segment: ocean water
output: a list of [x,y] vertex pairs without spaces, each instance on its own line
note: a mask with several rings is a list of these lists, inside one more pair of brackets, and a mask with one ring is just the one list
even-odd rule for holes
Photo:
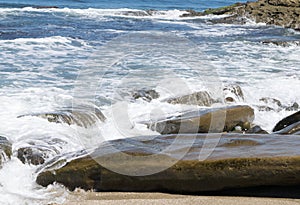
[[[261,41],[270,40],[288,41],[300,40],[300,33],[293,30],[253,23],[250,19],[245,25],[213,24],[208,20],[219,17],[211,16],[188,18],[179,17],[190,9],[201,11],[208,8],[213,8],[233,4],[233,0],[214,0],[210,1],[198,0],[131,0],[104,1],[86,0],[41,1],[33,0],[14,0],[6,1],[0,0],[0,135],[8,138],[13,144],[13,156],[11,160],[4,163],[0,171],[0,182],[1,204],[45,204],[53,202],[62,203],[69,192],[59,185],[42,188],[35,183],[37,166],[22,164],[16,157],[18,148],[34,143],[38,146],[49,146],[51,140],[59,139],[64,143],[52,145],[62,154],[82,149],[92,144],[111,139],[158,133],[150,131],[138,122],[192,109],[191,106],[173,105],[162,102],[165,98],[207,89],[215,98],[222,97],[221,88],[227,84],[238,84],[244,92],[245,101],[238,103],[251,105],[255,110],[255,123],[270,132],[278,120],[294,112],[285,110],[261,111],[256,106],[277,106],[271,103],[265,104],[258,99],[265,97],[279,99],[282,104],[288,106],[296,102],[300,103],[300,52],[299,47],[293,45],[286,47],[262,44]],[[97,106],[108,118],[106,123],[100,123],[95,127],[87,129],[71,125],[50,123],[46,120],[32,116],[16,118],[21,115],[59,110],[78,103]],[[131,92],[141,89],[154,89],[160,92],[159,99],[148,102],[141,100],[134,101],[129,97]],[[55,6],[59,8],[44,8]]]

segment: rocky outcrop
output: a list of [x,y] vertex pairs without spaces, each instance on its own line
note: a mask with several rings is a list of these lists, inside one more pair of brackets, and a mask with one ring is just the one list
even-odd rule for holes
[[11,158],[12,152],[12,145],[7,139],[7,138],[0,136],[0,164],[1,166],[2,162],[6,161]]
[[211,106],[214,102],[213,98],[210,95],[207,91],[200,91],[194,93],[178,97],[166,99],[165,101],[172,104],[185,104],[190,105],[207,106]]
[[225,131],[229,132],[233,130],[237,126],[241,126],[242,130],[249,129],[250,125],[254,118],[254,111],[251,107],[242,105],[235,106],[231,106],[219,108],[212,108],[198,111],[188,112],[179,116],[173,117],[169,117],[172,119],[164,119],[153,123],[149,122],[147,123],[149,128],[162,134],[192,133],[205,133],[212,132],[219,133]]
[[298,122],[300,122],[300,111],[297,112],[283,119],[279,122],[277,123],[273,129],[273,132],[276,132],[288,127]]
[[47,148],[47,147],[32,146],[30,147],[23,147],[18,149],[17,154],[18,160],[19,158],[21,162],[25,164],[25,163],[35,165],[43,164],[45,161],[46,160],[50,158],[59,154],[59,152],[52,149]]
[[244,100],[244,95],[242,90],[240,86],[235,84],[231,84],[233,85],[226,85],[223,89],[224,95],[224,99],[225,103],[234,103],[243,102]]
[[[186,193],[198,193],[204,191],[212,191],[261,186],[280,186],[283,190],[287,186],[300,185],[300,152],[298,148],[300,144],[297,136],[289,135],[285,137],[278,135],[255,135],[225,134],[221,136],[217,135],[197,134],[199,135],[168,135],[141,137],[111,141],[103,144],[90,155],[79,157],[64,164],[59,168],[45,168],[38,176],[36,180],[39,185],[46,186],[55,182],[61,183],[71,190],[78,188],[97,191],[125,191]],[[199,160],[199,156],[205,153],[211,149],[205,161]],[[139,174],[149,170],[160,170],[160,171],[148,174]],[[124,176],[123,172],[131,173]]]
[[75,124],[76,125],[87,128],[88,127],[94,125],[96,122],[101,121],[105,121],[106,118],[98,108],[90,107],[78,107],[80,108],[72,107],[74,108],[59,110],[61,111],[41,113],[31,114],[30,114],[18,116],[18,118],[23,117],[30,116],[34,116],[46,119],[50,122],[61,123],[65,123],[69,125]]
[[258,23],[264,23],[268,24],[281,26],[287,28],[292,28],[296,30],[300,30],[300,12],[299,1],[291,0],[259,0],[255,2],[248,2],[245,4],[235,4],[230,6],[214,9],[209,9],[203,12],[195,12],[188,14],[183,15],[186,16],[192,16],[212,14],[217,15],[225,14],[230,15],[224,18],[214,20],[215,22],[232,23],[246,23],[245,17],[251,19]]
[[62,152],[63,148],[67,143],[67,142],[59,138],[57,138],[49,136],[41,136],[40,139],[36,138],[34,140],[30,140],[30,139],[22,142],[22,144],[18,145],[15,146],[16,153],[17,157],[21,162],[25,164],[38,165],[43,164],[44,162],[57,156]]
[[158,97],[160,96],[158,92],[154,90],[137,90],[132,93],[132,97],[135,99],[142,99],[148,102],[152,101],[154,99],[160,98]]

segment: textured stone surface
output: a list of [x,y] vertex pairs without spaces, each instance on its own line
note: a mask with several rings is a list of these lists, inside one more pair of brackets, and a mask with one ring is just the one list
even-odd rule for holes
[[248,2],[245,4],[236,4],[229,6],[224,7],[215,9],[210,9],[203,12],[193,12],[189,14],[186,14],[182,17],[191,16],[198,16],[210,14],[219,15],[224,14],[231,15],[231,16],[215,20],[216,23],[243,23],[247,22],[245,18],[251,19],[258,23],[264,23],[268,24],[281,26],[287,28],[292,28],[296,30],[300,30],[300,12],[299,1],[295,0],[259,0],[255,2]]
[[[300,165],[299,136],[289,135],[285,137],[278,135],[243,135],[239,134],[209,135],[170,135],[141,137],[111,141],[103,144],[91,154],[94,158],[85,155],[68,162],[60,168],[46,168],[37,176],[37,183],[44,186],[55,182],[59,182],[72,190],[78,187],[88,190],[92,189],[98,191],[154,191],[178,193],[195,193],[203,191],[210,191],[261,186],[289,186],[300,185]],[[120,174],[110,170],[112,168],[130,172],[134,175],[144,170],[156,170],[171,162],[173,163],[162,171],[150,175],[132,176]],[[206,150],[214,143],[216,143],[214,148],[204,161],[198,159],[202,149]],[[186,153],[181,157],[183,148],[188,148]],[[45,167],[51,167],[48,163]],[[168,151],[163,153],[162,150],[168,150]]]
[[10,158],[12,154],[12,144],[8,141],[6,137],[4,137],[0,136],[0,164],[1,166],[2,162],[7,160],[10,159]]
[[191,133],[203,133],[214,132],[219,133],[225,131],[231,131],[238,125],[242,127],[242,129],[248,124],[252,122],[254,118],[254,112],[252,108],[248,106],[240,105],[232,106],[218,108],[213,108],[197,111],[189,112],[176,117],[172,117],[171,119],[166,119],[151,123],[148,124],[149,128],[163,134]]
[[98,121],[105,121],[105,117],[99,109],[91,107],[86,107],[74,108],[76,107],[68,109],[62,110],[56,112],[42,113],[31,114],[18,116],[19,117],[34,116],[46,119],[50,122],[59,123],[65,123],[69,125],[75,124],[76,125],[83,127],[88,127],[94,124]]
[[297,112],[291,115],[286,117],[277,123],[273,129],[273,132],[276,132],[281,130],[295,123],[300,122],[300,111]]
[[174,98],[172,98],[165,100],[167,102],[173,104],[185,104],[190,105],[207,106],[211,106],[214,102],[214,101],[207,91],[200,91],[195,93],[194,93],[178,97]]

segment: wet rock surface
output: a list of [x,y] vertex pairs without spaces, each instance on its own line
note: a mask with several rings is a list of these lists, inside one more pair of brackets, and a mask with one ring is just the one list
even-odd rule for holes
[[56,138],[49,136],[45,136],[38,139],[26,141],[25,145],[24,147],[23,143],[21,147],[16,146],[16,153],[17,157],[21,162],[25,164],[38,165],[42,164],[49,159],[59,155],[61,153],[63,145],[67,144],[68,143],[58,138]]
[[218,15],[230,15],[226,17],[212,21],[218,23],[239,23],[243,24],[247,22],[246,18],[254,20],[257,23],[264,23],[268,24],[281,26],[287,28],[291,28],[296,30],[300,30],[300,12],[299,1],[287,0],[259,0],[255,2],[247,2],[246,4],[242,4],[238,3],[233,5],[215,9],[209,9],[203,12],[191,12],[188,14],[186,14],[182,17],[193,16],[199,16],[211,14]]
[[237,126],[241,126],[242,130],[249,129],[248,125],[253,121],[254,117],[254,111],[251,107],[243,105],[237,105],[235,106],[231,106],[219,108],[212,108],[203,110],[188,112],[183,114],[179,116],[173,117],[170,119],[165,119],[152,123],[148,123],[149,128],[162,134],[192,133],[203,133],[214,132],[219,133],[225,131],[231,131]]
[[[62,184],[71,190],[79,187],[86,190],[105,191],[153,191],[177,193],[196,193],[206,191],[212,191],[247,188],[266,186],[281,186],[284,190],[284,186],[296,186],[300,184],[300,165],[299,136],[291,135],[284,137],[280,135],[255,135],[225,134],[221,135],[213,134],[199,134],[195,135],[167,135],[140,137],[116,140],[104,143],[97,148],[90,156],[84,155],[64,164],[59,168],[49,169],[45,168],[37,177],[37,183],[44,186],[57,182]],[[137,175],[145,170],[154,170],[158,168],[163,168],[167,164],[171,164],[161,171],[147,175]],[[133,176],[111,171],[111,168],[129,172]],[[203,160],[199,160],[199,156],[208,156]],[[213,149],[207,150],[212,144],[216,144]]]
[[277,123],[273,129],[273,132],[276,132],[281,130],[285,128],[298,122],[300,122],[300,111],[297,112],[291,115],[286,117]]
[[58,111],[54,112],[30,114],[18,116],[18,118],[23,117],[30,116],[34,116],[46,119],[50,122],[59,123],[65,123],[69,125],[73,125],[74,124],[86,128],[95,124],[96,122],[101,121],[103,122],[106,119],[102,112],[97,108],[86,107],[74,108],[76,107],[72,108],[71,108]]
[[137,90],[132,93],[132,97],[135,99],[142,99],[148,102],[152,101],[154,99],[160,98],[158,97],[160,96],[158,92],[154,90]]
[[0,164],[1,166],[2,162],[6,161],[11,158],[12,152],[12,145],[8,140],[6,137],[0,136],[0,155],[1,153],[0,158]]
[[243,102],[244,100],[244,95],[242,90],[240,86],[238,85],[232,84],[234,85],[228,85],[223,88],[224,95],[224,99],[225,103],[234,103]]
[[165,101],[172,104],[185,104],[190,105],[207,106],[211,106],[214,102],[213,98],[210,95],[207,91],[200,91],[194,93],[178,97],[167,99]]

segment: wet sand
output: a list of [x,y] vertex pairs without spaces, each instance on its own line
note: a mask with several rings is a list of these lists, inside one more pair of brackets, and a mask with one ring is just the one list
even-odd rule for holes
[[143,193],[121,192],[105,192],[101,193],[97,192],[81,192],[73,192],[68,198],[64,205],[106,205],[110,204],[119,205],[145,205],[162,204],[183,205],[181,204],[190,205],[195,204],[208,205],[212,204],[217,205],[250,205],[254,204],[267,205],[300,205],[300,199],[280,198],[249,197],[240,197],[218,196],[200,196],[180,195],[157,193]]

